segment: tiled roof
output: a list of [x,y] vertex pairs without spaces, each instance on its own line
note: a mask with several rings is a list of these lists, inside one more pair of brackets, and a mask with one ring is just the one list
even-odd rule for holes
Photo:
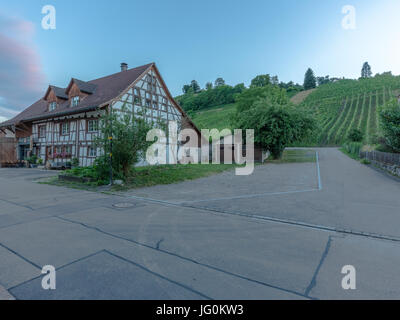
[[68,95],[65,92],[65,90],[67,89],[58,87],[51,85],[50,86],[54,91],[57,97],[64,99],[68,99]]
[[[0,123],[0,127],[8,126],[16,124],[22,121],[28,121],[38,119],[44,119],[50,117],[94,109],[99,106],[119,96],[125,89],[142,75],[153,63],[145,65],[124,71],[123,71],[104,77],[86,82],[78,79],[73,79],[73,80],[83,92],[89,93],[89,95],[82,99],[77,107],[70,107],[70,104],[68,100],[58,106],[55,110],[51,111],[48,110],[48,103],[43,98],[39,100],[12,119],[2,123]],[[54,87],[56,94],[62,94],[59,90],[64,90],[61,88]]]
[[95,91],[97,87],[97,85],[77,79],[73,78],[72,81],[77,85],[81,92],[84,92],[89,94],[93,94]]

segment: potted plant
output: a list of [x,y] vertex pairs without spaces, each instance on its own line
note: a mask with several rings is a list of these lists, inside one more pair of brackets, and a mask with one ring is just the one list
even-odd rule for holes
[[43,159],[41,158],[39,158],[37,162],[38,164],[38,168],[39,168],[43,169],[44,167],[43,163]]
[[28,163],[29,163],[31,168],[36,168],[37,166],[37,161],[38,159],[36,155],[33,155],[27,159]]

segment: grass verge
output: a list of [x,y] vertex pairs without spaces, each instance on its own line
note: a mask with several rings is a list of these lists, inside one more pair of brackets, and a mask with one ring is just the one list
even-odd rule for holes
[[308,149],[285,149],[281,158],[282,159],[270,160],[265,161],[268,163],[273,163],[277,164],[282,163],[299,163],[312,162],[316,162],[316,152],[312,150]]
[[131,177],[126,182],[124,185],[115,185],[110,188],[106,186],[97,186],[93,183],[83,183],[64,181],[58,180],[58,177],[53,177],[39,182],[39,183],[66,187],[83,190],[94,191],[123,191],[131,189],[176,183],[188,180],[192,180],[220,173],[227,170],[233,169],[239,166],[234,164],[189,164],[185,165],[180,164],[176,165],[165,165],[155,166],[137,167]]
[[339,150],[346,155],[355,160],[359,161],[361,160],[358,154],[353,153],[349,152],[343,147],[342,146]]

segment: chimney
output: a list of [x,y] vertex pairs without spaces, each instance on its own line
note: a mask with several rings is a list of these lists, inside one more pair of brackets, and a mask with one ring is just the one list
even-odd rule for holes
[[128,69],[128,64],[123,62],[122,64],[121,62],[121,73],[123,71],[127,71]]

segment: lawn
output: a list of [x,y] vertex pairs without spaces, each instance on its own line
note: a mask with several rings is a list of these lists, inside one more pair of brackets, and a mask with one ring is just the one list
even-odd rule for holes
[[[178,183],[187,180],[192,180],[208,176],[232,169],[238,166],[234,164],[186,164],[188,165],[179,164],[177,165],[167,165],[153,166],[137,167],[130,178],[126,182],[123,186],[115,185],[110,190],[120,191],[157,185]],[[95,182],[85,183],[62,181],[55,177],[39,182],[47,184],[74,188],[86,190],[99,191],[105,189],[105,186],[97,187]]]
[[230,164],[189,164],[185,165],[179,164],[177,165],[171,165],[151,166],[141,167],[136,169],[132,177],[127,182],[125,186],[116,186],[117,189],[128,189],[146,187],[157,185],[178,183],[187,180],[192,180],[223,172],[224,171],[235,168],[238,165]]

